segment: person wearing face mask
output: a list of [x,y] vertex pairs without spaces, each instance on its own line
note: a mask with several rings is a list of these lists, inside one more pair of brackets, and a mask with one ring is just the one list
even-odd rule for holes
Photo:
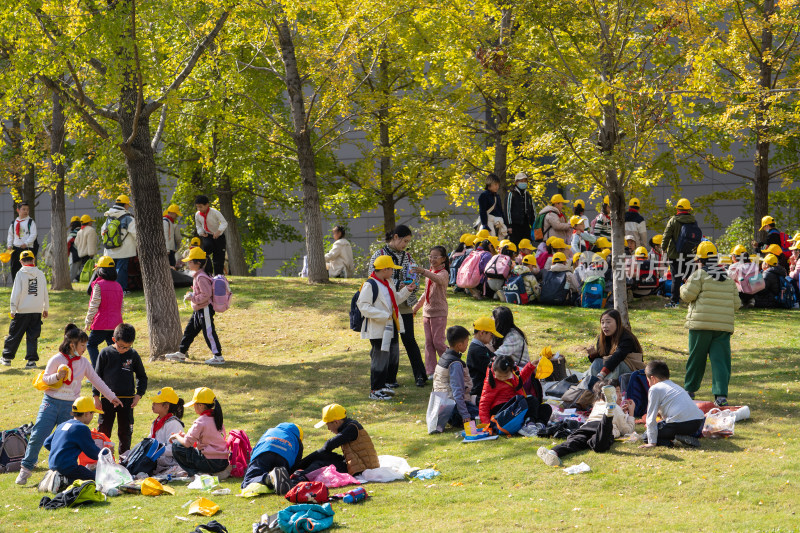
[[508,194],[506,205],[507,215],[507,219],[509,223],[508,236],[515,246],[523,239],[529,239],[531,235],[531,229],[536,217],[531,195],[527,190],[528,178],[525,173],[519,172],[515,177],[515,185]]

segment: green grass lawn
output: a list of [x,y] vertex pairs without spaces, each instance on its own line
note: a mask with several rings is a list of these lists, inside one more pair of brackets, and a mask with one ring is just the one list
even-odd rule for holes
[[[797,419],[799,313],[780,310],[743,310],[737,314],[730,402],[750,405],[753,418],[736,426],[736,436],[726,440],[703,439],[699,451],[685,448],[646,450],[620,442],[607,454],[581,453],[565,459],[566,466],[586,461],[592,472],[568,477],[563,470],[547,467],[536,457],[536,449],[552,440],[516,438],[465,445],[451,431],[429,437],[426,432],[425,413],[430,388],[415,388],[406,356],[401,349],[400,389],[394,402],[368,401],[369,345],[348,329],[348,306],[358,281],[337,281],[321,288],[293,278],[234,278],[234,307],[216,320],[227,364],[214,368],[197,363],[209,357],[201,337],[191,351],[192,364],[148,363],[143,295],[126,298],[124,318],[139,329],[138,347],[150,377],[149,393],[170,385],[188,401],[195,386],[211,386],[224,407],[226,428],[244,428],[254,443],[265,429],[286,420],[304,427],[306,451],[316,450],[330,434],[313,428],[324,404],[341,403],[369,430],[379,454],[404,456],[412,466],[433,466],[443,474],[434,480],[367,485],[372,497],[361,505],[334,504],[336,528],[358,531],[618,530],[669,531],[797,531],[798,458]],[[0,475],[0,531],[187,532],[211,519],[192,517],[188,523],[174,518],[188,515],[180,506],[201,494],[179,484],[176,496],[149,497],[126,495],[75,510],[39,511],[36,485],[46,470],[45,450],[27,488],[14,485],[15,475]],[[518,324],[527,333],[534,356],[544,344],[566,353],[569,366],[584,371],[589,362],[577,355],[576,347],[590,343],[598,330],[599,310],[527,306],[514,308]],[[649,359],[660,358],[669,362],[675,381],[682,384],[688,338],[682,324],[686,309],[665,310],[657,297],[632,303],[631,321]],[[34,420],[42,397],[31,385],[33,372],[22,370],[24,353],[20,352],[12,367],[0,368],[0,385],[5,407],[0,413],[0,427],[7,429]],[[46,321],[39,347],[42,365],[56,351],[63,327],[70,320],[82,325],[88,299],[84,291],[51,293],[51,316]],[[232,532],[248,532],[263,512],[275,513],[288,503],[274,494],[246,500],[232,496],[211,497],[223,510],[214,517]],[[476,317],[489,314],[494,304],[451,295],[449,323],[469,326]],[[148,401],[137,406],[134,442],[147,435],[153,418]],[[699,398],[710,399],[710,366]],[[222,483],[237,493],[240,479]],[[0,302],[6,302],[10,291],[0,289]],[[424,345],[420,318],[416,338]],[[185,420],[190,424],[195,416],[190,408]],[[180,304],[184,323],[190,312]]]

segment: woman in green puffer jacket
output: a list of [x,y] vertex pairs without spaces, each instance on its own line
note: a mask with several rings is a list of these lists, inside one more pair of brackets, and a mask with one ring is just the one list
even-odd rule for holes
[[705,372],[706,359],[710,359],[712,368],[712,392],[717,406],[726,406],[731,370],[731,356],[730,339],[734,329],[734,313],[741,305],[736,284],[732,279],[728,278],[724,265],[718,265],[717,260],[718,256],[716,248],[711,242],[705,241],[698,246],[696,257],[701,266],[680,288],[680,297],[689,304],[685,327],[689,330],[689,357],[687,361],[684,387],[694,399],[694,394],[699,388]]

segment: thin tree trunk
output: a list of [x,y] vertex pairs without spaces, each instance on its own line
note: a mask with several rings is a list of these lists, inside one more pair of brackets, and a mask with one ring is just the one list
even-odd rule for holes
[[52,121],[50,131],[50,143],[51,169],[56,177],[56,186],[51,192],[51,243],[54,262],[51,286],[53,290],[72,290],[66,241],[67,233],[67,226],[65,206],[65,167],[61,156],[65,141],[65,120],[62,103],[55,90],[52,94]]
[[315,163],[315,156],[308,127],[301,78],[298,70],[293,41],[288,24],[285,20],[277,24],[278,38],[285,70],[285,81],[290,102],[294,132],[293,137],[296,147],[303,193],[303,220],[305,228],[308,266],[308,278],[310,283],[321,283],[328,282],[329,278],[325,263],[324,255],[322,221]]
[[[29,206],[29,216],[35,220],[35,210],[37,201],[36,194],[36,168],[33,162],[30,162],[24,159],[26,171],[23,175],[21,193],[22,201],[28,202]],[[23,122],[26,130],[31,130],[31,123],[30,118],[27,113],[23,117]]]
[[[770,122],[769,114],[771,106],[765,95],[760,95],[755,121],[756,140],[754,198],[754,236],[757,243],[764,240],[759,238],[760,234],[767,237],[765,233],[761,234],[760,229],[762,217],[767,215],[769,211],[768,195],[770,178],[769,166],[770,162],[770,142],[769,138]],[[762,30],[759,63],[759,86],[765,91],[771,89],[773,72],[772,61],[773,36],[770,18],[775,14],[775,0],[763,0],[763,14],[765,21],[764,29]]]
[[379,93],[383,99],[378,109],[379,147],[380,152],[379,165],[381,191],[384,225],[384,232],[388,233],[396,227],[396,203],[393,192],[393,187],[391,163],[391,142],[388,122],[389,118],[387,78],[388,63],[384,58],[379,65],[380,79],[380,89]]
[[233,199],[233,194],[229,177],[225,176],[220,179],[220,185],[217,190],[219,200],[220,212],[228,223],[226,231],[226,242],[230,275],[241,276],[246,276],[250,274],[245,258],[237,219],[235,213]]
[[614,307],[621,315],[622,323],[629,328],[626,275],[624,270],[625,228],[625,198],[623,189],[615,169],[610,169],[605,172],[610,202],[612,230],[612,280]]

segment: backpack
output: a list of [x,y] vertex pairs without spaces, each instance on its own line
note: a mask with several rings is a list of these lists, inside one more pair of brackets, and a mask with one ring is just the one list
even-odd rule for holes
[[524,305],[530,303],[530,296],[528,295],[525,283],[525,276],[533,276],[533,273],[524,273],[526,274],[515,275],[508,279],[502,288],[503,294],[507,303],[513,303],[519,305]]
[[464,289],[470,289],[478,286],[482,277],[480,271],[480,264],[482,257],[485,252],[476,250],[471,253],[462,263],[458,271],[456,282],[457,286]]
[[108,217],[101,231],[101,241],[104,247],[108,249],[113,249],[121,247],[125,239],[128,235],[127,231],[129,223],[129,219],[132,218],[130,214],[125,214],[118,218]]
[[449,286],[455,286],[458,272],[459,269],[464,260],[468,256],[463,253],[456,256],[451,256],[450,263],[450,273]]
[[762,290],[766,287],[766,283],[764,279],[763,274],[757,263],[743,263],[738,272],[737,280],[734,280],[742,293],[752,295]]
[[791,257],[790,244],[788,237],[785,233],[773,228],[766,233],[771,234],[778,233],[780,241],[780,246],[783,250],[783,254],[788,258]]
[[540,303],[556,305],[567,305],[569,300],[569,289],[567,286],[566,271],[560,272],[544,271],[541,292],[539,298]]
[[212,307],[216,313],[222,313],[229,309],[232,297],[232,294],[228,280],[224,275],[218,274],[212,278],[212,296],[211,303]]
[[515,395],[512,399],[508,400],[500,409],[496,414],[491,417],[487,429],[488,432],[493,435],[505,435],[510,436],[516,434],[524,424],[528,409],[528,405],[525,397],[521,395]]
[[627,398],[633,400],[635,404],[634,418],[638,418],[642,416],[647,412],[649,385],[646,378],[644,370],[637,370],[631,373],[626,392]]
[[0,432],[0,473],[16,472],[20,470],[22,460],[25,454],[29,437],[32,429],[31,423],[17,428]]
[[328,489],[323,483],[318,481],[310,482],[305,481],[299,483],[285,494],[285,498],[292,503],[311,503],[322,504],[329,501],[329,493]]
[[636,277],[631,280],[630,284],[632,290],[644,291],[648,290],[654,292],[658,289],[659,281],[652,269],[649,259],[638,263],[638,273]]
[[777,296],[778,307],[782,307],[788,309],[792,309],[798,307],[798,301],[794,286],[790,277],[786,276],[779,276],[779,292]]
[[544,224],[547,213],[539,213],[535,219],[532,230],[531,235],[534,245],[545,240]]
[[157,461],[163,454],[166,449],[166,445],[153,438],[147,437],[134,446],[128,453],[126,458],[119,463],[126,468],[133,477],[142,472],[150,477],[155,470],[157,465]]
[[94,271],[94,261],[88,260],[84,265],[82,269],[80,275],[80,279],[79,277],[81,283],[88,283],[90,280]]
[[[105,434],[100,432],[97,430],[91,430],[91,435],[94,442],[98,449],[109,448],[113,457],[114,444]],[[97,460],[90,459],[87,455],[81,452],[78,458],[78,464],[85,466],[92,464],[96,464]]]
[[687,256],[694,254],[697,247],[702,241],[703,237],[702,231],[696,222],[689,222],[691,223],[682,224],[679,233],[676,243],[676,249],[678,253]]
[[[349,315],[350,323],[350,330],[357,332],[361,332],[364,320],[360,310],[357,305],[361,290],[360,288],[352,297]],[[379,289],[376,282],[370,278],[364,283],[370,283],[373,290],[373,296],[372,303],[374,304],[378,296]]]
[[508,256],[504,254],[499,254],[492,257],[485,267],[484,272],[487,278],[502,279],[507,279],[512,267],[512,259]]
[[252,448],[250,441],[244,430],[235,429],[230,431],[226,439],[226,443],[227,447],[230,452],[230,464],[232,468],[230,476],[240,478],[244,476],[251,458]]
[[601,309],[605,307],[605,278],[598,276],[593,276],[586,279],[583,284],[581,291],[581,308]]

